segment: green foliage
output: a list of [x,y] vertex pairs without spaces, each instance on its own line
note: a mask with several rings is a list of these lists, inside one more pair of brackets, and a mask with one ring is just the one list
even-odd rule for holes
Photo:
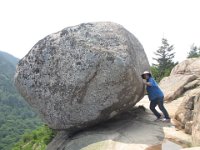
[[167,39],[162,38],[164,39],[162,39],[162,44],[159,48],[155,53],[155,54],[157,57],[152,59],[156,60],[157,64],[153,64],[152,68],[151,66],[151,71],[153,75],[157,82],[159,82],[163,77],[168,76],[169,76],[170,73],[173,68],[177,63],[175,63],[174,64],[173,59],[175,56],[175,52],[173,52],[174,48],[174,46],[169,44],[167,40]]
[[165,69],[164,75],[163,73],[162,76],[158,68],[154,66],[151,66],[151,69],[150,67],[152,75],[157,82],[159,82],[165,77],[169,76],[171,72],[172,68]]
[[151,69],[150,67],[152,75],[157,82],[160,81],[159,75],[159,71],[157,67],[153,66],[151,66]]
[[55,134],[54,134],[53,130],[52,130],[46,126],[44,125],[39,128],[31,132],[25,133],[22,137],[20,141],[11,149],[14,150],[38,150],[36,149],[41,150],[45,150],[47,145],[48,145],[48,144],[53,138]]
[[195,58],[200,57],[200,46],[199,48],[193,44],[191,47],[189,52],[187,58]]
[[13,85],[13,80],[15,71],[15,67],[18,60],[14,57],[6,53],[2,52],[0,52],[0,150],[10,150],[13,145],[19,140],[21,135],[42,125],[42,124],[41,120],[36,116],[38,115],[34,113],[29,106],[18,93]]

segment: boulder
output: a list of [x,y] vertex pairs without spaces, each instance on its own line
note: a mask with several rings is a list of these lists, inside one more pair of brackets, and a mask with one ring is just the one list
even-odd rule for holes
[[181,75],[177,74],[175,75],[171,75],[168,77],[163,78],[159,84],[159,85],[163,91],[165,96],[165,100],[167,101],[171,101],[174,100],[179,97],[184,93],[185,89],[184,87],[188,88],[186,87],[187,84],[193,81],[198,78],[194,75]]
[[192,135],[192,137],[193,145],[198,146],[200,146],[200,111],[199,113],[200,107],[200,87],[199,87],[185,93],[183,100],[178,109],[175,115],[175,119],[179,121],[180,122],[183,129],[184,129],[185,133]]
[[169,77],[166,77],[161,80],[160,84],[159,84],[164,93],[166,102],[167,101],[171,101],[174,100],[179,97],[186,91],[200,85],[200,58],[190,58],[192,59],[188,59],[180,63],[173,68]]
[[88,23],[66,28],[56,33],[50,35],[39,41],[19,63],[16,70],[15,80],[15,84],[18,90],[25,99],[40,115],[50,128],[62,130],[66,128],[69,132],[85,128],[109,119],[120,113],[128,110],[138,102],[144,95],[144,86],[140,76],[144,70],[149,70],[149,64],[143,48],[135,36],[120,25],[109,22],[99,22],[97,23]]
[[194,106],[193,119],[194,117],[193,121],[192,132],[192,137],[193,145],[198,146],[200,146],[200,89],[199,92],[198,97],[197,95],[194,101]]
[[175,119],[178,121],[181,128],[184,129],[185,133],[192,135],[192,139],[193,145],[198,146],[199,146],[200,142],[200,112],[199,114],[200,106],[200,74],[200,58],[192,58],[184,61],[175,66],[172,70],[170,76],[165,78],[160,82],[160,86],[163,91],[165,96],[165,100],[168,101],[177,100],[180,96],[182,100],[182,101],[177,110],[175,114]]
[[189,96],[185,96],[181,104],[175,114],[175,119],[182,123],[182,128],[185,129],[186,133],[192,134],[190,133],[192,133],[190,129],[190,128],[192,125],[193,116],[194,104],[195,95],[191,96],[187,95]]
[[189,59],[188,59],[184,61],[177,65],[172,69],[170,77],[172,75],[182,74],[185,75],[190,75],[194,74],[198,76],[200,76],[200,58],[191,58]]
[[200,150],[200,147],[192,147],[190,148],[186,148],[180,150]]

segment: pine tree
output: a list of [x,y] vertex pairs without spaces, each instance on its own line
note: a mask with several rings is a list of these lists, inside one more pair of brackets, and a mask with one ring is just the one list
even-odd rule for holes
[[193,58],[200,57],[200,48],[199,48],[193,44],[191,47],[189,52],[187,58]]
[[158,70],[156,75],[153,76],[155,77],[157,81],[159,81],[164,77],[169,75],[173,67],[176,65],[173,60],[175,56],[174,47],[174,46],[169,44],[167,39],[163,38],[162,40],[162,44],[159,48],[154,54],[156,55],[156,58],[152,58],[158,63],[154,64],[153,63],[154,70],[156,69]]

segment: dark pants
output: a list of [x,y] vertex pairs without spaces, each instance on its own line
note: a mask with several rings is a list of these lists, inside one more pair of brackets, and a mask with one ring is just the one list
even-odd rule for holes
[[158,119],[159,117],[160,119],[161,115],[155,108],[158,104],[159,109],[161,110],[163,114],[166,119],[170,119],[169,116],[169,115],[163,104],[163,99],[164,99],[162,96],[161,98],[157,98],[157,99],[151,101],[150,104],[150,109]]

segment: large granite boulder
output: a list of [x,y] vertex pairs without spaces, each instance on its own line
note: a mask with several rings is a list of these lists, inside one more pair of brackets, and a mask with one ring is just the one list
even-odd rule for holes
[[128,110],[138,102],[144,96],[144,87],[140,75],[145,70],[149,70],[149,64],[142,46],[135,36],[120,25],[109,22],[101,22],[97,23],[88,23],[66,28],[56,33],[50,35],[39,41],[19,63],[16,71],[15,80],[15,84],[20,93],[25,99],[41,116],[48,126],[54,129],[67,129],[72,131],[84,128],[106,120],[124,111]]

